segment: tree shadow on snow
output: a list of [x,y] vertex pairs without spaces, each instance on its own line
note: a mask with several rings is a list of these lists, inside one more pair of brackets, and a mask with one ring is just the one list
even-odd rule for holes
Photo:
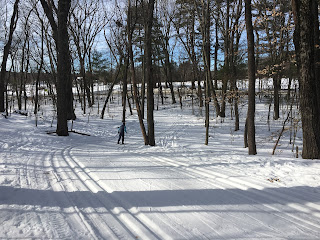
[[[0,186],[0,205],[35,205],[43,207],[58,207],[65,208],[75,206],[81,208],[92,207],[96,208],[101,207],[105,207],[109,209],[116,207],[123,207],[128,209],[132,207],[156,207],[189,206],[227,206],[275,204],[286,206],[295,203],[304,205],[307,203],[320,203],[320,187],[309,187],[303,186],[288,188],[278,188],[258,190],[254,189],[243,190],[239,189],[202,189],[180,190],[166,190],[144,191],[121,191],[109,193],[102,191],[95,193],[87,191],[80,191],[70,192],[46,190],[15,188],[8,186]],[[313,212],[320,212],[319,209],[309,208]]]

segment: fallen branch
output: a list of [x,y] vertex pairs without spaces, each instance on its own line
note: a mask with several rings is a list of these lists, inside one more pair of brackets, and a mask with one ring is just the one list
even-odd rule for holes
[[274,155],[276,148],[285,129],[286,122],[288,121],[290,114],[290,112],[289,112],[286,119],[285,120],[283,124],[283,126],[278,138],[276,143],[273,149],[272,155]]
[[91,136],[91,135],[84,133],[78,132],[74,130],[71,130],[67,132],[70,132],[82,135],[87,136]]
[[[74,130],[69,130],[68,132],[74,133],[86,136],[91,136],[91,135],[84,133],[78,132]],[[56,134],[56,131],[47,131],[49,132],[45,132],[48,134]]]

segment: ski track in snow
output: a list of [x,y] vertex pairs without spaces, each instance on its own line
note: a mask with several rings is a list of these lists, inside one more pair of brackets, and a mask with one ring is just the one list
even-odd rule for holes
[[[305,206],[304,204],[285,204],[290,201],[294,198],[295,202],[304,202],[292,196],[288,196],[267,189],[267,185],[262,186],[250,181],[243,180],[232,177],[232,172],[222,171],[217,172],[197,167],[193,167],[181,162],[162,157],[155,157],[148,153],[142,153],[138,151],[128,151],[137,155],[138,155],[141,161],[147,159],[145,158],[149,155],[148,161],[163,167],[164,163],[170,171],[175,171],[179,173],[183,172],[185,175],[190,176],[196,180],[211,184],[215,187],[226,190],[228,191],[228,187],[232,187],[236,189],[241,189],[245,191],[252,189],[251,191],[252,197],[243,194],[239,194],[241,198],[246,198],[255,203],[259,204],[259,202],[255,200],[258,196],[264,199],[269,199],[273,202],[276,198],[277,203],[281,205],[285,205],[289,208],[286,212],[268,204],[263,204],[263,208],[257,207],[261,211],[268,213],[271,211],[273,215],[281,219],[294,226],[292,230],[297,231],[301,228],[304,230],[313,231],[316,236],[320,229],[320,225],[318,223],[314,223],[312,217],[319,217],[319,213],[312,213],[313,210],[319,211],[319,205],[313,203],[309,206]],[[211,231],[216,233],[216,238],[222,238],[223,235],[210,226],[212,223],[210,216],[204,217],[195,212],[190,214],[201,222]],[[268,228],[281,236],[282,232],[275,227],[271,227],[263,223],[263,221],[246,214],[248,218],[252,218],[253,221],[261,224],[264,228]],[[175,226],[175,231],[181,236],[191,230],[181,224],[178,228]],[[179,137],[177,133],[183,129],[179,129],[171,132],[166,132],[169,136],[165,136],[164,139],[168,139],[171,136]],[[174,226],[174,222],[179,222],[178,218],[173,220],[166,216],[166,222],[170,222],[170,225]],[[297,214],[291,214],[290,215],[290,208],[301,213],[307,213],[301,217]],[[102,181],[93,173],[88,172],[92,175],[96,183]],[[163,216],[158,216],[157,220],[163,222]],[[150,222],[150,219],[144,218],[147,226]],[[235,226],[237,225],[236,221],[231,221],[231,225]],[[201,211],[205,212],[205,209],[200,208],[195,211]],[[238,229],[240,231],[236,234],[245,234],[242,230]],[[196,236],[183,236],[186,238],[193,238]],[[262,234],[263,237],[272,237],[272,235],[266,236]],[[109,188],[109,192],[113,193],[113,190]],[[155,232],[157,232],[154,228],[150,228]],[[196,233],[202,233],[199,229]],[[312,218],[308,217],[311,212]],[[147,185],[142,179],[139,179]],[[170,190],[168,187],[164,189]],[[220,217],[222,221],[224,217]],[[160,233],[161,239],[165,239],[162,237]],[[122,148],[125,152],[127,151]],[[242,226],[244,227],[247,223]]]
[[[87,189],[93,193],[106,192],[108,193],[105,198],[101,198],[100,202],[105,208],[108,212],[110,210],[117,221],[121,221],[121,224],[126,227],[126,229],[130,235],[135,237],[139,236],[143,239],[170,239],[170,237],[160,229],[149,219],[142,213],[138,212],[137,208],[130,208],[130,206],[125,200],[118,197],[114,193],[112,196],[113,190],[109,187],[103,184],[99,178],[88,170],[86,170],[85,166],[78,162],[76,160],[71,154],[71,147],[65,153],[65,160],[68,165],[73,171],[73,172],[79,179],[87,188]],[[115,205],[119,205],[120,202],[120,206],[112,209],[109,207]],[[158,236],[152,232],[154,231],[160,235]]]
[[[254,189],[259,191],[252,192],[254,196],[250,197],[248,195],[240,194],[232,192],[232,194],[236,194],[241,197],[245,197],[251,201],[260,204],[256,199],[256,195],[265,199],[276,200],[280,204],[286,205],[285,203],[293,198],[298,202],[302,202],[303,201],[292,196],[288,196],[266,189],[268,192],[263,192],[266,186],[258,185],[249,181],[240,180],[232,177],[232,172],[222,174],[220,169],[218,173],[197,167],[191,167],[187,164],[174,160],[175,161],[162,157],[155,157],[150,154],[149,159],[154,159],[153,163],[160,162],[159,166],[167,165],[170,171],[175,171],[179,173],[183,172],[184,174],[204,183],[213,185],[215,187],[228,191],[228,187],[232,187],[235,189],[241,189],[245,191],[249,189]],[[268,204],[263,204],[264,208],[259,208],[260,211],[264,211],[266,213],[272,211],[275,216],[282,219],[290,224],[297,225],[310,231],[313,231],[317,234],[320,230],[319,220],[316,221],[319,223],[313,223],[315,219],[313,217],[319,218],[319,213],[312,213],[312,210],[319,212],[320,206],[312,203],[310,207],[306,206],[303,204],[287,204],[287,207],[291,208],[301,213],[307,213],[302,217],[296,216],[288,212],[284,212],[286,216],[283,216],[283,210],[280,210]],[[270,228],[270,230],[282,233],[281,231],[263,224],[263,222],[251,216],[247,216],[263,225],[263,227]],[[206,220],[198,219],[204,223],[206,221],[210,222],[210,218],[209,216]],[[141,159],[145,158],[146,152]],[[200,208],[200,211],[206,211]],[[134,153],[143,155],[137,152]],[[233,224],[236,226],[235,221]],[[311,217],[307,216],[311,214]],[[221,235],[217,234],[222,238]]]
[[[91,137],[79,137],[73,136],[63,139],[53,136],[42,137],[37,129],[16,128],[17,139],[5,132],[4,139],[0,140],[0,183],[0,192],[7,195],[0,196],[0,220],[4,223],[0,227],[0,239],[151,239],[320,239],[320,198],[318,192],[313,192],[306,186],[287,187],[285,182],[269,183],[266,178],[273,171],[256,174],[246,169],[258,165],[273,162],[249,157],[244,160],[225,156],[225,150],[218,152],[206,148],[198,150],[191,145],[199,136],[193,136],[193,129],[203,124],[202,120],[184,114],[175,109],[163,113],[162,118],[155,123],[157,131],[157,146],[153,148],[146,147],[137,142],[135,137],[140,134],[138,128],[131,129],[131,138],[126,138],[127,146],[116,145],[112,130],[104,130],[99,126]],[[211,136],[210,141],[216,142],[216,136]],[[222,124],[216,124],[212,127],[219,128]],[[252,159],[248,164],[247,159]]]
[[[227,189],[224,185],[246,191],[249,189],[257,190],[253,194],[266,199],[274,200],[276,199],[278,203],[284,205],[297,211],[301,213],[305,213],[305,215],[301,218],[292,214],[286,213],[287,215],[296,220],[303,222],[302,227],[305,227],[312,231],[313,229],[308,228],[308,225],[313,227],[317,230],[314,232],[320,231],[320,225],[319,221],[320,215],[320,204],[310,203],[307,205],[303,204],[303,200],[294,195],[290,191],[285,194],[273,190],[268,188],[267,184],[257,184],[258,179],[244,180],[237,176],[237,178],[233,177],[234,172],[229,170],[228,171],[219,169],[215,167],[214,170],[210,170],[206,169],[196,166],[192,166],[187,163],[178,161],[176,157],[174,161],[168,158],[160,157],[155,157],[150,155],[149,159],[152,158],[165,164],[171,165],[179,171],[179,173],[182,168],[186,174],[193,174],[201,177],[195,177],[202,180],[201,176],[202,177],[208,178],[210,183],[222,189]],[[282,212],[281,210],[265,204],[265,206],[278,212]],[[169,135],[175,135],[175,133],[186,129],[181,128],[173,132],[170,132]],[[287,202],[291,202],[289,201],[293,200],[298,203],[285,204]],[[184,157],[189,158],[191,157],[185,152]],[[318,223],[314,223],[314,218],[318,219]],[[254,201],[255,197],[249,199]],[[290,221],[294,223],[294,219]],[[177,121],[173,124],[176,125]],[[219,184],[216,184],[218,180]]]

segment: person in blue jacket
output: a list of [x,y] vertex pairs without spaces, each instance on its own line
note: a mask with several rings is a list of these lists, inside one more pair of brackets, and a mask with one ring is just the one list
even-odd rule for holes
[[119,127],[118,132],[119,136],[118,140],[118,144],[119,144],[121,137],[122,139],[122,144],[124,144],[124,133],[127,133],[125,123],[124,121],[123,124]]

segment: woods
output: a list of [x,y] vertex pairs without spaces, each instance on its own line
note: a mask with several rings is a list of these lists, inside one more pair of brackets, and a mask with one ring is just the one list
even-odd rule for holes
[[[17,110],[37,115],[49,100],[55,112],[57,136],[68,136],[68,123],[76,121],[76,108],[84,115],[90,115],[95,106],[103,119],[109,104],[115,94],[121,94],[123,113],[119,122],[125,122],[127,114],[136,114],[145,145],[155,146],[157,137],[155,133],[156,123],[154,112],[162,105],[168,104],[182,108],[189,102],[204,121],[202,143],[209,146],[215,123],[230,120],[234,122],[234,131],[244,131],[244,145],[250,155],[260,154],[256,144],[255,102],[262,101],[269,105],[268,125],[270,120],[290,123],[290,133],[301,123],[303,134],[302,157],[306,159],[320,159],[320,114],[319,53],[320,49],[319,18],[319,2],[315,0],[298,0],[285,1],[275,0],[160,0],[126,0],[122,1],[86,0],[41,0],[11,1],[1,0],[7,7],[1,9],[1,37],[0,112],[6,117],[10,117],[10,113]],[[247,121],[241,122],[238,115],[245,111]],[[292,115],[293,109],[297,112],[296,117]]]

